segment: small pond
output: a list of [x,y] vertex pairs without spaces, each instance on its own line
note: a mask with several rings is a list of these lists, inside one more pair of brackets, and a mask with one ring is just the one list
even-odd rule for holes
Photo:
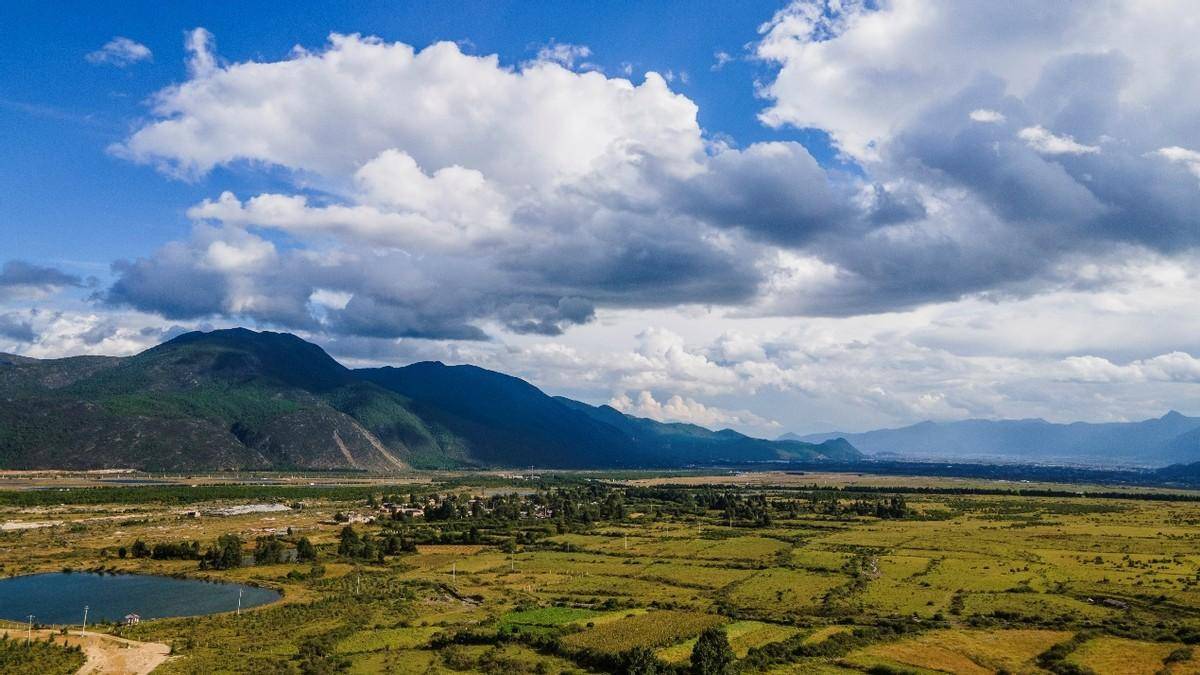
[[136,614],[145,619],[212,614],[237,610],[240,589],[242,609],[268,604],[282,597],[277,591],[247,585],[148,575],[130,574],[64,573],[59,572],[0,579],[0,618],[24,622],[31,613],[35,622],[45,624],[81,624],[83,617],[84,605],[88,606],[88,623],[122,621],[127,614]]

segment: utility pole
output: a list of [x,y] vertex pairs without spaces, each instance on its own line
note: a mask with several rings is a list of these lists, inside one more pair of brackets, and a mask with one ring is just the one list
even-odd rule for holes
[[356,577],[356,589],[355,594],[356,596],[360,594],[361,586],[361,572]]
[[29,622],[27,632],[27,642],[31,642],[32,625],[33,621],[34,615],[30,614],[28,617]]
[[89,606],[85,605],[84,610],[83,621],[81,633],[84,634],[86,633],[87,617]]
[[243,592],[243,588],[239,588],[237,608],[236,615],[240,617],[241,609]]
[[624,533],[624,550],[628,550],[628,532]]
[[456,563],[452,563],[452,582],[456,582]]

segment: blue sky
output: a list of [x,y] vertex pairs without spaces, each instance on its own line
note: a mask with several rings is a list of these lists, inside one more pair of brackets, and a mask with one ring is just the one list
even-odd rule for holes
[[934,419],[1017,417],[1118,420],[1200,410],[1200,226],[1200,60],[1190,2],[1168,0],[1149,13],[1132,0],[1108,4],[934,0],[796,0],[790,2],[460,3],[123,3],[113,6],[8,2],[0,14],[0,350],[44,358],[83,353],[131,354],[183,330],[234,325],[297,332],[349,363],[470,362],[526,377],[546,389],[648,416],[773,435],[785,431],[857,430]]

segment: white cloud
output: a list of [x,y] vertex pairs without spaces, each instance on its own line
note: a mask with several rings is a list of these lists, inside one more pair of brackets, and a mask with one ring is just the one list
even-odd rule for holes
[[1074,356],[1063,359],[1064,372],[1061,377],[1069,381],[1112,384],[1126,382],[1175,382],[1200,383],[1200,360],[1185,352],[1177,351],[1145,359],[1135,360],[1123,365],[1118,365],[1107,359],[1095,356]]
[[1100,153],[1100,147],[1080,144],[1068,135],[1056,135],[1040,126],[1022,128],[1018,133],[1018,137],[1026,142],[1031,148],[1040,153],[1052,155],[1060,155],[1064,154],[1073,155]]
[[1193,174],[1200,178],[1200,152],[1176,146],[1162,148],[1156,151],[1155,154],[1171,162],[1182,164],[1188,168]]
[[[195,205],[187,214],[208,232],[186,246],[206,246],[199,254],[179,243],[124,268],[109,300],[179,316],[233,311],[272,311],[245,318],[373,334],[484,337],[478,322],[494,318],[513,330],[552,334],[591,320],[597,305],[660,306],[683,302],[740,302],[754,292],[758,272],[752,263],[766,249],[752,238],[801,240],[851,214],[853,186],[835,185],[799,143],[760,143],[741,149],[706,142],[696,120],[696,106],[652,72],[639,84],[593,72],[575,72],[548,58],[510,69],[493,56],[467,56],[452,42],[420,49],[365,37],[333,35],[324,52],[294,51],[286,61],[218,64],[209,34],[200,28],[189,35],[193,78],[155,96],[156,117],[114,149],[118,155],[155,164],[175,175],[198,176],[221,164],[277,165],[290,171],[296,190],[240,197],[228,191]],[[270,267],[212,263],[213,237],[246,240],[268,229],[292,238]],[[165,277],[186,276],[197,261],[226,275],[195,278],[189,301],[162,295]],[[317,286],[353,296],[347,305],[333,311],[318,310],[308,301]]]
[[713,55],[714,62],[710,69],[713,71],[718,71],[724,68],[724,66],[733,61],[736,60],[732,55],[724,51],[718,50]]
[[633,398],[623,393],[610,400],[608,404],[617,409],[634,416],[645,417],[665,422],[684,422],[716,429],[734,426],[746,429],[771,430],[780,428],[779,422],[766,419],[746,410],[732,411],[705,405],[693,399],[672,395],[666,401],[660,402],[654,398],[651,392],[642,390]]
[[343,292],[333,291],[326,289],[316,289],[310,296],[310,301],[327,308],[336,309],[344,309],[353,297],[352,294]]
[[1003,123],[1007,118],[1003,113],[989,109],[979,108],[969,112],[969,118],[973,121],[983,123]]
[[207,248],[203,263],[212,268],[228,272],[260,267],[276,259],[276,251],[274,245],[267,241],[255,238],[247,237],[240,241],[232,242],[225,240],[212,241]]
[[[587,174],[639,156],[650,156],[676,171],[690,171],[703,147],[693,102],[670,91],[661,77],[651,72],[641,85],[595,73],[575,73],[552,61],[537,61],[517,70],[501,67],[496,57],[464,55],[456,44],[443,41],[418,51],[407,45],[353,35],[331,35],[328,50],[296,53],[288,60],[265,63],[248,62],[217,68],[208,32],[198,28],[189,35],[193,79],[159,93],[154,104],[158,119],[138,130],[114,150],[137,161],[156,162],[179,173],[196,175],[238,160],[262,162],[336,178],[349,175],[387,150],[400,149],[428,173],[456,165],[480,171],[490,180],[509,185],[537,185]],[[398,92],[420,92],[420,96],[402,97]]]
[[[796,0],[759,28],[763,36],[755,51],[760,58],[781,66],[777,76],[761,88],[772,104],[761,116],[767,124],[826,129],[844,151],[863,159],[877,158],[879,147],[937,103],[984,85],[1000,91],[993,101],[1041,98],[1043,116],[1077,113],[1108,102],[1101,83],[1076,77],[1047,81],[1048,72],[1088,58],[1117,57],[1137,76],[1121,81],[1120,102],[1130,113],[1119,122],[1128,125],[1133,138],[1196,131],[1196,123],[1182,114],[1195,103],[1190,93],[1200,81],[1200,47],[1192,36],[1192,4],[1183,0],[1161,2],[1152,13],[1133,0],[1114,0],[1099,6],[1087,3],[1046,3],[1034,0],[979,4],[944,0],[894,0],[882,4],[856,0]],[[1070,110],[1064,103],[1086,97],[1088,105]],[[1050,119],[1029,120],[1051,128]]]
[[569,69],[575,69],[577,62],[581,69],[596,69],[595,65],[584,61],[593,54],[589,46],[566,43],[553,42],[539,47],[535,61],[555,63]]
[[200,26],[185,33],[185,49],[188,54],[187,64],[189,73],[193,78],[201,78],[212,74],[217,68],[217,62],[215,54],[215,38],[209,31]]
[[86,60],[93,64],[105,64],[123,68],[141,61],[152,60],[153,56],[151,50],[144,45],[128,38],[119,36],[113,38],[99,49],[89,53],[85,56]]

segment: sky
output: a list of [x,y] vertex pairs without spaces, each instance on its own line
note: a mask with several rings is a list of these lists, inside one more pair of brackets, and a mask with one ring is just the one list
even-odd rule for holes
[[1139,1],[801,0],[794,2],[583,2],[125,3],[113,6],[6,2],[0,11],[0,350],[37,357],[135,353],[183,331],[240,325],[299,333],[352,367],[437,360],[480,365],[524,377],[545,390],[640,415],[768,436],[972,418],[1114,421],[1200,411],[1200,115],[1200,19],[1189,2]]

